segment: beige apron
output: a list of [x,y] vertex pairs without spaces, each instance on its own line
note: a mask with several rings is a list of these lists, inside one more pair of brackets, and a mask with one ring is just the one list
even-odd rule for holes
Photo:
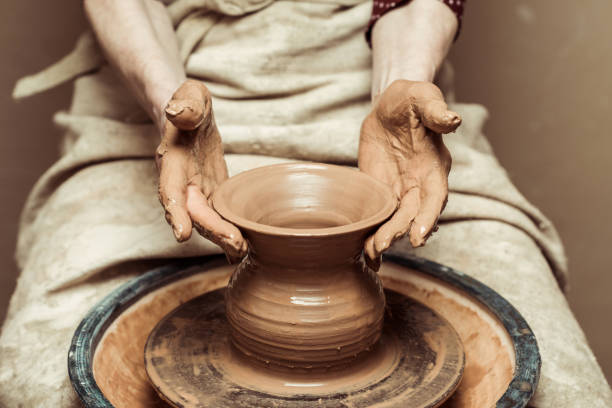
[[[15,97],[31,95],[75,77],[75,93],[70,111],[57,113],[55,121],[66,130],[62,157],[37,183],[24,208],[18,244],[18,260],[22,272],[0,340],[0,402],[10,406],[73,406],[76,401],[67,379],[65,361],[70,337],[83,314],[112,288],[145,270],[150,260],[218,253],[220,249],[195,234],[188,243],[177,245],[157,200],[153,153],[159,139],[151,122],[107,66],[90,34],[82,36],[74,52],[49,69],[18,82]],[[294,159],[356,164],[359,128],[369,109],[371,56],[363,35],[372,4],[358,0],[336,1],[294,1],[178,0],[168,5],[188,76],[204,80],[213,95],[213,104],[226,151],[230,174],[257,166]],[[455,104],[451,105],[465,120],[456,134],[444,136],[454,160],[449,182],[451,192],[439,232],[417,253],[472,274],[506,296],[528,320],[538,338],[544,361],[541,384],[534,400],[534,406],[604,407],[611,393],[559,288],[566,284],[566,264],[562,246],[551,223],[516,190],[497,161],[481,131],[488,113],[479,105]],[[411,251],[405,242],[394,250]]]

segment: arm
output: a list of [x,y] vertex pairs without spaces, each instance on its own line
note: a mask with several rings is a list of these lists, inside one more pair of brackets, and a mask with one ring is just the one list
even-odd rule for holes
[[406,5],[384,14],[375,24],[372,31],[373,70],[372,87],[372,97],[375,98],[387,88],[394,80],[401,79],[432,82],[451,46],[458,26],[457,19],[450,8],[438,0],[413,0]]
[[179,56],[179,51],[172,25],[161,3],[151,0],[84,0],[84,6],[86,15],[109,62],[117,71],[156,125],[161,131],[163,124],[163,109],[175,91],[186,78],[185,72]]
[[447,177],[450,170],[451,156],[440,135],[454,131],[462,121],[459,115],[447,109],[442,93],[432,82],[453,40],[457,27],[457,18],[447,6],[436,0],[414,0],[409,3],[382,16],[375,25],[372,32],[373,66],[372,94],[373,108],[362,124],[359,149],[359,165],[360,169],[392,187],[399,203],[397,212],[367,240],[364,248],[367,260],[371,267],[378,269],[381,254],[400,238],[408,234],[413,247],[422,246],[435,228],[439,216],[445,206],[448,193]]
[[221,138],[214,119],[210,92],[202,82],[187,79],[179,54],[178,46],[171,22],[162,4],[153,0],[85,0],[85,10],[100,44],[109,62],[118,72],[157,126],[162,137],[156,152],[156,161],[159,171],[159,198],[177,241],[181,242],[190,238],[194,227],[205,237],[222,247],[231,261],[241,258],[246,252],[246,243],[236,227],[222,219],[209,205],[210,198],[216,187],[228,177]]

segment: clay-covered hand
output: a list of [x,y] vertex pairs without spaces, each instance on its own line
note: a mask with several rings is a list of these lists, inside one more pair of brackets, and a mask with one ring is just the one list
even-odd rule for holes
[[448,175],[451,165],[451,156],[443,141],[441,134],[452,132],[461,124],[461,117],[448,109],[441,92],[433,83],[402,80],[395,80],[375,101],[373,109],[362,124],[359,149],[359,169],[390,185],[399,202],[399,207],[392,217],[367,239],[364,250],[368,264],[377,270],[380,264],[380,255],[397,240],[408,234],[413,247],[422,246],[435,228],[438,218],[446,203],[448,192]]
[[181,242],[190,238],[193,226],[202,235],[222,247],[230,261],[235,261],[246,254],[247,245],[240,232],[236,227],[223,219],[213,210],[211,202],[212,194],[218,185],[228,178],[221,138],[214,119],[210,93],[203,83],[193,80],[187,80],[178,88],[165,108],[165,116],[162,139],[156,153],[156,161],[159,171],[159,199],[165,210],[166,219],[171,226],[177,241]]

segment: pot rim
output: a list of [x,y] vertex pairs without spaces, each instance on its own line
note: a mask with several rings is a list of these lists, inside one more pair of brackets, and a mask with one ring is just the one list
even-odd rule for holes
[[[312,162],[289,162],[258,167],[239,173],[228,179],[219,186],[213,194],[212,201],[214,209],[221,217],[235,225],[240,229],[244,229],[257,233],[280,237],[312,237],[344,235],[368,229],[381,224],[392,216],[398,206],[398,201],[394,196],[389,186],[354,167]],[[281,227],[264,224],[249,220],[237,214],[229,208],[227,201],[221,198],[226,191],[256,174],[272,169],[279,169],[276,171],[319,170],[332,169],[343,172],[353,177],[360,177],[372,187],[378,189],[387,196],[383,207],[374,214],[364,219],[352,223],[339,226],[320,228],[295,228]]]

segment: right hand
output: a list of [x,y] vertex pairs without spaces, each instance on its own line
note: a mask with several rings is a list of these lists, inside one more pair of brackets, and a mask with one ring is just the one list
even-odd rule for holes
[[431,82],[396,80],[378,97],[372,111],[364,120],[361,130],[358,161],[360,169],[390,186],[398,199],[399,207],[392,217],[367,239],[364,248],[367,262],[373,269],[378,270],[381,254],[402,237],[408,235],[413,247],[421,247],[436,228],[437,221],[446,204],[448,193],[448,176],[453,160],[443,141],[442,134],[454,132],[461,122],[460,115],[449,110],[440,89]]
[[228,178],[227,166],[224,159],[222,141],[214,119],[210,93],[203,83],[193,80],[186,80],[175,92],[165,108],[165,114],[162,139],[156,151],[156,162],[159,172],[159,199],[165,211],[166,219],[171,226],[177,241],[182,242],[190,238],[193,226],[203,236],[220,246],[225,252],[230,262],[235,262],[247,253],[247,245],[238,228],[220,217],[213,209],[211,197],[218,185]]

